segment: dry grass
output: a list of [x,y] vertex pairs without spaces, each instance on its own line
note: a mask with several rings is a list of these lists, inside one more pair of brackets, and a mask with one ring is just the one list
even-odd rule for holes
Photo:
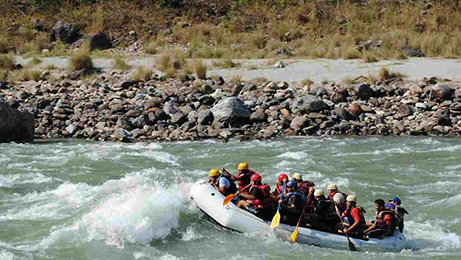
[[193,63],[193,70],[195,74],[196,74],[199,79],[206,79],[207,70],[207,66],[206,65],[203,61],[199,60],[195,60]]
[[131,69],[131,65],[128,64],[125,60],[120,57],[116,57],[113,61],[113,65],[112,65],[114,69],[126,71]]
[[151,78],[153,74],[153,70],[145,68],[143,66],[139,66],[136,71],[132,74],[132,77],[134,80],[147,81]]
[[379,60],[376,54],[372,52],[363,52],[362,57],[363,57],[363,61],[367,63],[374,63],[379,61]]
[[[12,50],[22,53],[34,53],[46,48],[46,38],[35,30],[32,21],[38,20],[44,23],[44,28],[51,28],[56,21],[63,20],[69,21],[86,32],[96,33],[103,30],[116,35],[124,35],[131,30],[135,31],[140,39],[149,41],[145,48],[147,54],[155,54],[165,49],[180,48],[187,50],[187,58],[223,58],[227,59],[250,58],[274,58],[273,50],[284,47],[293,50],[296,57],[325,58],[334,58],[374,60],[354,50],[356,42],[370,40],[383,41],[375,58],[386,59],[398,57],[403,46],[421,49],[427,57],[439,56],[453,58],[461,58],[461,14],[458,7],[458,1],[432,1],[433,7],[428,10],[426,1],[390,1],[386,0],[360,1],[343,1],[337,6],[335,0],[300,1],[294,0],[272,1],[237,1],[233,0],[181,1],[185,4],[173,8],[171,3],[180,1],[149,1],[145,0],[133,1],[116,0],[110,1],[61,1],[53,0],[52,4],[48,1],[26,1],[32,8],[19,9],[19,5],[12,5],[10,0],[0,10],[0,32],[4,32],[0,39],[0,54]],[[123,47],[130,44],[130,37],[121,37]],[[190,26],[180,26],[177,22],[188,22]],[[62,51],[56,51],[60,56]]]
[[41,59],[36,57],[32,57],[32,58],[28,63],[27,65],[30,67],[32,67],[42,63],[42,60]]
[[378,78],[381,80],[385,80],[397,78],[404,78],[407,76],[404,74],[399,72],[391,71],[390,71],[386,68],[381,68],[381,69],[378,74]]
[[93,69],[94,67],[93,62],[90,56],[90,54],[88,50],[84,48],[82,48],[73,53],[70,58],[69,65],[70,70],[73,71],[85,69]]
[[0,69],[0,80],[7,80],[8,78],[9,71],[8,70]]
[[8,55],[0,55],[0,69],[9,70],[13,69],[14,65],[14,61],[12,57]]
[[307,78],[303,80],[302,79],[301,84],[304,86],[311,86],[315,83],[314,82],[311,78]]
[[231,59],[222,59],[224,60],[215,61],[212,63],[214,67],[223,68],[233,68],[240,67],[241,65],[241,63],[235,62]]
[[33,69],[23,69],[15,71],[14,71],[8,74],[8,80],[13,81],[11,82],[22,81],[39,81],[41,78],[41,73],[39,70]]

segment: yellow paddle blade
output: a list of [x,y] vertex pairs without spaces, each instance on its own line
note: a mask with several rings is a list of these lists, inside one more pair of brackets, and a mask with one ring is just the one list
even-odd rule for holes
[[272,220],[271,225],[270,227],[273,228],[275,228],[279,226],[281,216],[280,215],[279,211],[277,211]]
[[291,236],[291,240],[294,244],[295,243],[297,238],[298,232],[298,228],[297,226]]
[[232,201],[232,200],[235,196],[235,194],[231,194],[227,196],[226,196],[223,201],[223,206],[227,204],[231,201]]

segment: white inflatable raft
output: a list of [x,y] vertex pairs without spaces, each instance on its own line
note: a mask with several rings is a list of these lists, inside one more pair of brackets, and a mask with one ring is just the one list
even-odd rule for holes
[[[213,221],[224,228],[239,232],[252,233],[260,233],[275,232],[276,236],[282,239],[290,241],[290,237],[295,227],[283,224],[273,230],[270,227],[270,222],[262,220],[253,214],[245,210],[238,208],[235,204],[231,203],[224,206],[222,204],[224,196],[205,180],[202,180],[195,183],[191,189],[191,197],[198,208],[208,216]],[[348,249],[348,239],[344,236],[302,227],[299,227],[298,232],[297,243],[301,243],[310,245],[340,249]],[[399,252],[406,247],[406,237],[396,229],[393,236],[381,239],[369,239],[368,241],[354,238],[350,238],[358,251],[390,251]]]

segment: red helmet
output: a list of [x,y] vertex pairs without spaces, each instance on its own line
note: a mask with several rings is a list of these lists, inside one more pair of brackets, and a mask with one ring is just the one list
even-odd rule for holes
[[287,179],[289,179],[287,175],[285,173],[281,173],[278,177],[278,181],[281,182],[285,179],[289,180]]
[[384,221],[391,221],[392,220],[392,216],[389,214],[385,214],[383,218]]
[[250,181],[256,181],[261,182],[262,179],[260,175],[255,173],[256,174],[252,174],[250,179],[252,180]]

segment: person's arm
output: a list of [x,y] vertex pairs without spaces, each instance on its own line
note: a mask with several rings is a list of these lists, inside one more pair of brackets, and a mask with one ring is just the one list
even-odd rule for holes
[[229,177],[231,180],[232,181],[236,181],[240,180],[240,178],[227,171],[226,169],[222,167],[221,170],[222,174]]
[[230,188],[230,182],[225,178],[220,178],[219,182],[218,189],[220,192],[220,193],[224,194],[226,191],[229,186]]
[[364,232],[365,233],[374,229],[375,229],[376,225],[377,225],[377,221],[375,221],[371,226],[367,228]]

